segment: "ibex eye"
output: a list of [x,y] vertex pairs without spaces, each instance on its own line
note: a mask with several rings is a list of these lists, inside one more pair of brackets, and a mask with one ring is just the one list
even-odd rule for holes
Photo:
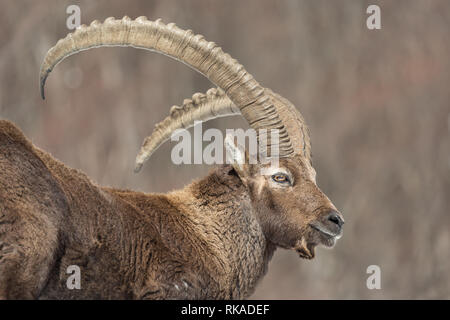
[[284,174],[280,173],[278,173],[273,175],[272,176],[272,180],[278,183],[289,183],[290,181],[288,176]]

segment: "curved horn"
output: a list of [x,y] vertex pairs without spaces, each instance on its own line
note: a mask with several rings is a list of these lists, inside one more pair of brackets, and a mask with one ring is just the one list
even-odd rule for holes
[[[90,26],[81,26],[74,32],[69,34],[63,39],[59,40],[55,46],[49,50],[41,66],[40,77],[41,94],[44,99],[44,88],[47,77],[54,67],[65,58],[80,51],[103,46],[129,46],[161,53],[183,62],[204,75],[217,86],[224,90],[227,95],[240,110],[243,116],[253,129],[277,129],[281,138],[279,145],[279,156],[283,157],[292,155],[294,150],[285,127],[271,98],[255,79],[234,59],[214,43],[206,41],[201,35],[194,35],[191,30],[184,31],[173,24],[164,25],[160,20],[153,22],[144,17],[140,17],[135,20],[125,17],[121,20],[107,18],[103,24],[97,21],[92,22]],[[269,142],[267,148],[269,155],[272,148]]]
[[193,126],[195,121],[206,121],[221,117],[241,114],[240,110],[234,104],[221,89],[212,88],[207,91],[206,95],[201,93],[195,93],[191,99],[185,99],[182,106],[173,106],[170,110],[170,115],[156,125],[151,135],[146,137],[136,159],[136,166],[135,171],[139,171],[142,165],[164,142],[168,140],[173,132],[178,129],[187,129]]
[[[191,99],[185,99],[182,106],[172,106],[170,110],[170,115],[156,125],[151,135],[145,138],[141,148],[137,157],[137,163],[142,163],[152,155],[162,144],[168,140],[173,132],[178,129],[187,129],[193,126],[195,121],[208,121],[216,118],[237,115],[241,115],[240,111],[227,96],[223,90],[212,88],[207,91],[206,95],[201,93],[195,93]],[[301,145],[298,150],[303,150],[304,156],[311,162],[311,150],[309,130],[306,125],[303,118],[293,105],[287,101],[290,108],[289,115],[293,115],[292,120],[287,120],[291,123],[293,119],[300,125],[299,128],[301,135]],[[141,169],[138,166],[136,170]]]

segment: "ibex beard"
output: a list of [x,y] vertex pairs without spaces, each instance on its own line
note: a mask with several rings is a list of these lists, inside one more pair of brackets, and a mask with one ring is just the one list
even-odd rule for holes
[[[243,67],[214,43],[172,24],[165,25],[159,20],[152,22],[141,16],[135,20],[125,17],[121,21],[110,17],[102,23],[95,21],[89,26],[82,26],[57,43],[47,54],[41,67],[40,80],[42,98],[46,79],[56,64],[75,53],[91,48],[106,46],[129,46],[158,52],[183,62],[204,75],[219,87],[185,100],[181,107],[171,107],[170,116],[157,125],[151,136],[146,138],[136,159],[135,171],[139,171],[146,160],[175,130],[192,126],[195,121],[205,121],[223,116],[242,115],[253,129],[279,130],[278,140],[267,142],[267,156],[279,156],[277,166],[251,161],[248,152],[231,138],[225,138],[226,152],[231,155],[231,164],[217,167],[206,177],[168,194],[151,194],[98,186],[84,174],[68,167],[32,144],[16,126],[0,119],[0,298],[96,299],[240,299],[248,297],[254,290],[259,279],[266,273],[268,263],[277,247],[295,250],[302,258],[313,259],[316,245],[331,247],[342,234],[343,217],[316,185],[316,174],[312,164],[309,131],[299,111],[286,99],[259,84]],[[80,289],[71,290],[66,286],[67,266],[77,265],[81,273]]]

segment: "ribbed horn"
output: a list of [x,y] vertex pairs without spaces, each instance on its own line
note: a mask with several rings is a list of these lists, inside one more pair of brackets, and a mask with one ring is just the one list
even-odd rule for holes
[[[103,46],[129,46],[161,53],[183,62],[204,75],[217,86],[222,89],[234,104],[240,109],[241,113],[253,129],[278,129],[280,136],[288,137],[279,143],[279,156],[283,157],[292,155],[294,151],[288,134],[270,96],[266,94],[266,90],[234,59],[224,52],[215,43],[206,41],[201,35],[194,35],[191,30],[184,31],[173,24],[164,25],[160,20],[153,22],[144,17],[140,17],[135,20],[125,17],[121,21],[110,17],[102,23],[95,21],[89,26],[81,26],[74,32],[69,34],[63,39],[59,40],[55,46],[48,51],[41,67],[40,77],[41,95],[45,98],[44,89],[46,80],[49,74],[56,65],[65,58],[80,51]],[[266,145],[270,155],[271,145]]]
[[138,154],[136,160],[136,164],[135,171],[139,171],[143,163],[166,141],[170,138],[172,133],[178,129],[187,129],[194,126],[195,121],[208,121],[216,118],[235,115],[241,115],[240,111],[221,89],[212,88],[207,91],[206,95],[201,93],[196,93],[189,99],[184,100],[182,106],[173,106],[170,110],[170,115],[156,125],[151,135],[146,137]]
[[[193,127],[196,121],[201,121],[205,122],[217,118],[221,117],[241,115],[240,111],[226,95],[221,89],[211,88],[205,94],[199,93],[195,93],[191,99],[184,99],[182,106],[172,106],[170,110],[170,115],[156,125],[151,135],[145,138],[141,148],[137,157],[137,163],[143,163],[165,142],[169,139],[174,131],[180,129],[187,129]],[[301,134],[301,145],[297,150],[303,150],[304,156],[311,160],[309,131],[302,117],[297,111],[293,105],[289,103],[290,109],[294,108],[289,115],[295,114],[291,119],[297,122],[298,130],[297,135]],[[140,167],[135,168],[138,171]]]

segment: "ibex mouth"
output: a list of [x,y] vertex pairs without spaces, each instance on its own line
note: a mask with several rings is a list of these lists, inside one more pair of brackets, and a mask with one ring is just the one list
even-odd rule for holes
[[336,243],[337,240],[342,236],[342,232],[334,233],[327,229],[318,225],[314,224],[310,224],[311,228],[315,230],[318,235],[319,239],[318,243],[326,247],[333,247]]

